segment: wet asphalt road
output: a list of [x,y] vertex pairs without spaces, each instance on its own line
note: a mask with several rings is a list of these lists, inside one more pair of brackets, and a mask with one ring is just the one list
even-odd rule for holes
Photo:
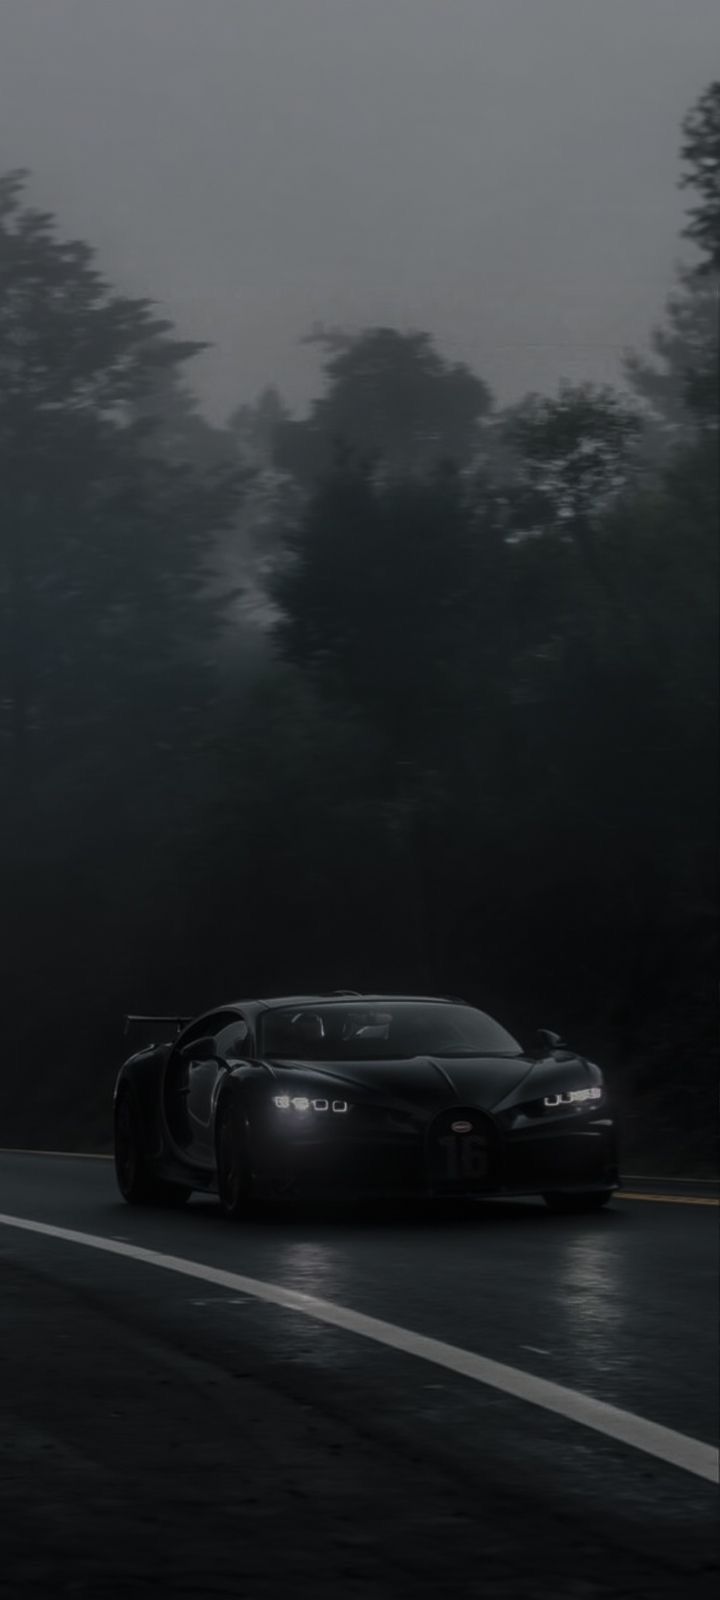
[[[468,1594],[586,1600],[612,1595],[711,1595],[717,1583],[716,1489],[688,1473],[496,1390],[284,1308],[69,1243],[0,1227],[0,1405],[0,1595],[144,1595],[212,1596]],[[271,1211],[240,1227],[228,1226],[211,1200],[197,1199],[182,1213],[141,1212],[121,1205],[108,1162],[0,1154],[0,1212],[132,1243],[304,1291],[562,1384],[711,1444],[717,1433],[718,1208],[618,1200],[600,1217],[554,1218],[539,1204],[503,1203],[440,1216],[405,1209]]]

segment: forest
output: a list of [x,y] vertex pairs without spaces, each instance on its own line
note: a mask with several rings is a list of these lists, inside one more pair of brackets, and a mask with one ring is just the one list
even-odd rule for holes
[[125,1050],[121,1022],[126,1010],[192,1013],[232,997],[342,987],[460,995],[494,1014],[523,1041],[550,1026],[606,1067],[622,1112],[627,1169],[712,1175],[717,1151],[717,717],[718,287],[720,283],[720,83],[712,83],[688,111],[680,134],[680,181],[687,193],[683,261],[648,351],[628,351],[617,387],[572,383],[501,406],[480,374],[444,356],[429,330],[315,327],[323,383],[306,416],[294,416],[274,386],[218,424],[207,420],[193,390],[193,360],[200,350],[147,301],[129,297],[105,278],[91,244],[65,237],[61,218],[34,209],[29,174],[13,170],[0,179],[0,908],[5,1016],[0,1083],[0,1144],[108,1149],[112,1083]]

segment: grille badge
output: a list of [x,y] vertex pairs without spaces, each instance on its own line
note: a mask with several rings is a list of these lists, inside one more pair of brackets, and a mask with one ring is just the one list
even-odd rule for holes
[[453,1121],[451,1125],[451,1131],[459,1134],[462,1133],[468,1133],[472,1131],[472,1123],[466,1120]]

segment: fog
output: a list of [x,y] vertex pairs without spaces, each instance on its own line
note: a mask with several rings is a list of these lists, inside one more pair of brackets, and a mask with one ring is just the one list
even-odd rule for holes
[[683,199],[674,186],[679,122],[711,73],[718,40],[716,0],[293,0],[28,0],[4,0],[0,9],[0,165],[31,168],[33,198],[59,212],[64,227],[92,239],[111,278],[123,287],[160,298],[182,330],[216,345],[197,366],[196,381],[209,412],[216,418],[272,380],[300,408],[318,388],[318,351],[299,342],[317,320],[352,328],[375,322],[429,328],[445,351],[473,363],[502,400],[567,379],[617,380],[623,347],[642,341],[661,310],[677,258]]
[[[23,1147],[104,1137],[124,1011],[191,1015],[230,996],[331,988],[462,994],[521,1036],[546,1022],[608,1068],[626,1110],[631,1153],[653,1172],[707,1169],[717,1110],[716,791],[708,754],[717,741],[717,300],[719,264],[720,80],[712,79],[717,16],[705,0],[191,0],[0,0],[0,840],[0,935],[14,1007],[3,1049],[9,1068],[0,1074],[0,1124]],[[660,325],[650,359],[622,360]],[[194,339],[214,346],[190,360]]]

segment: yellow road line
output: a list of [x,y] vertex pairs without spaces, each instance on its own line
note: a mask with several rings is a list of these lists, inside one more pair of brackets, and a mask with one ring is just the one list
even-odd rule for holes
[[720,1207],[720,1198],[633,1192],[623,1191],[616,1191],[615,1198],[625,1200],[647,1202],[716,1207]]
[[693,1182],[700,1188],[715,1186],[719,1182],[720,1178],[712,1179],[695,1178],[687,1180],[667,1175],[637,1174],[625,1173],[626,1181],[651,1184],[655,1183],[662,1184],[668,1182]]

